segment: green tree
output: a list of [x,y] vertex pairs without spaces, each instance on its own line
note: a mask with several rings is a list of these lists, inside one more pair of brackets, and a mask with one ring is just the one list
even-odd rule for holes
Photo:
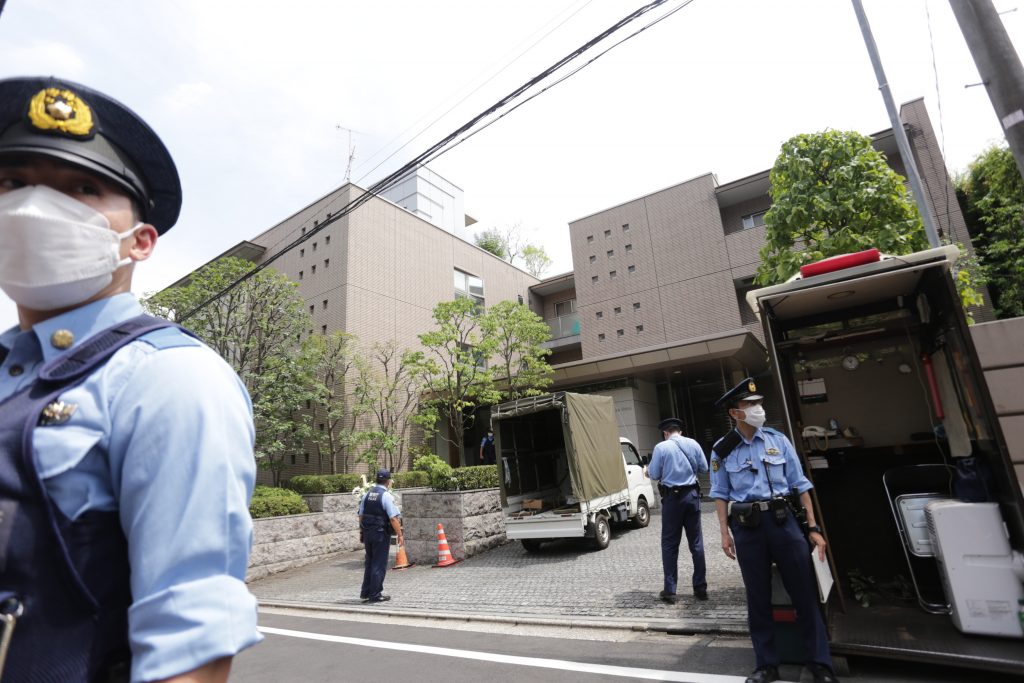
[[1000,318],[1024,316],[1024,183],[1010,151],[1005,147],[993,146],[976,157],[966,172],[955,179],[956,188],[973,240],[982,273],[988,285],[994,309]]
[[252,401],[256,426],[256,457],[259,465],[272,471],[277,483],[287,453],[299,451],[309,428],[302,412],[303,404],[314,397],[309,354],[301,342],[302,335],[312,326],[298,291],[298,285],[273,269],[266,269],[247,279],[220,298],[196,311],[198,306],[252,269],[252,262],[230,257],[214,261],[191,275],[184,285],[169,288],[144,299],[142,304],[150,313],[175,321],[189,312],[195,312],[184,324],[222,356],[236,371],[248,390]]
[[415,424],[415,417],[419,411],[422,386],[414,370],[413,359],[408,351],[400,351],[395,340],[374,345],[360,371],[358,385],[371,414],[373,425],[367,433],[370,450],[376,461],[391,470],[401,469],[406,460],[406,448],[411,427]]
[[508,260],[507,240],[500,230],[496,228],[492,228],[474,235],[474,241],[477,246],[504,260]]
[[339,331],[327,336],[315,335],[308,340],[314,359],[314,380],[315,394],[310,404],[311,408],[310,419],[314,423],[309,441],[317,453],[318,471],[323,475],[325,462],[329,464],[329,474],[337,474],[339,459],[343,470],[347,472],[348,454],[366,440],[366,435],[357,428],[361,417],[371,411],[367,395],[359,390],[359,380],[360,368],[365,362],[358,353],[352,335]]
[[473,423],[476,408],[481,405],[488,405],[500,400],[500,393],[495,389],[492,377],[486,366],[487,360],[495,351],[496,340],[482,331],[481,320],[482,313],[471,299],[461,298],[438,303],[432,311],[436,329],[418,335],[423,349],[408,356],[412,367],[427,391],[425,421],[446,419],[448,430],[444,437],[461,456],[464,452],[464,433]]
[[541,344],[550,339],[550,329],[545,322],[525,305],[506,300],[493,305],[481,319],[481,326],[485,335],[494,341],[494,354],[499,361],[491,368],[493,380],[506,387],[502,392],[505,398],[512,399],[538,394],[551,383],[552,370],[546,360],[551,350],[542,348]]
[[522,254],[526,270],[535,277],[540,278],[550,266],[552,261],[543,247],[529,244],[524,247]]
[[773,204],[764,217],[766,228],[765,244],[760,251],[761,262],[754,281],[766,285],[784,281],[797,272],[802,265],[832,256],[875,247],[887,254],[903,254],[927,248],[928,244],[920,216],[904,185],[904,179],[887,165],[882,154],[873,148],[870,138],[857,133],[830,130],[819,133],[798,135],[785,142],[770,174],[770,193]]

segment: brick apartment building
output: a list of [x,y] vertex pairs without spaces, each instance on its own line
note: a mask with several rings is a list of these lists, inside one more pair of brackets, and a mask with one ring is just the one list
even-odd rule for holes
[[[314,322],[311,334],[346,330],[365,344],[393,339],[408,349],[418,346],[416,335],[430,328],[433,305],[461,293],[480,298],[487,304],[507,299],[525,302],[548,322],[552,332],[550,363],[554,366],[554,388],[613,395],[622,434],[632,439],[642,453],[649,453],[660,437],[655,425],[664,417],[677,415],[706,450],[728,428],[726,416],[710,407],[713,401],[743,376],[764,373],[768,367],[760,327],[743,298],[751,286],[764,236],[763,216],[770,206],[768,170],[721,185],[710,173],[588,215],[569,224],[574,271],[540,281],[469,243],[471,219],[463,214],[461,189],[423,168],[416,177],[369,201],[275,263],[276,268],[298,282]],[[939,230],[971,249],[970,239],[922,99],[903,104],[901,114]],[[226,252],[259,263],[267,254],[301,236],[364,191],[348,183],[261,234]],[[467,465],[488,417],[485,408],[466,441],[467,454],[450,453],[441,437],[434,442],[435,452]],[[895,171],[906,175],[892,129],[871,136]],[[315,459],[299,453],[283,477],[315,472]],[[769,395],[768,414],[780,414]],[[975,318],[991,319],[991,309],[984,309]]]

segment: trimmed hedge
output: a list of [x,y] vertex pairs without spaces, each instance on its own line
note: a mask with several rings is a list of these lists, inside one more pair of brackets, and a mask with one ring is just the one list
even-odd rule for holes
[[308,506],[299,494],[293,490],[257,485],[250,506],[250,513],[253,518],[262,518],[296,514],[303,514],[309,512]]
[[335,475],[300,475],[291,478],[287,484],[288,488],[301,494],[316,494],[349,493],[363,482],[359,474],[337,474]]
[[411,471],[407,472],[393,473],[393,487],[396,489],[423,487],[429,486],[429,476],[427,472],[419,471]]
[[436,491],[457,491],[472,490],[498,487],[499,483],[496,465],[482,465],[453,469],[449,467],[446,472],[443,468],[435,468],[431,474],[431,487]]

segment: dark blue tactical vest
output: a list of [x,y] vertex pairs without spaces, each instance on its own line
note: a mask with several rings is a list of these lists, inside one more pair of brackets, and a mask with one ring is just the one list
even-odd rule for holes
[[382,531],[389,527],[389,518],[383,506],[382,498],[387,488],[378,484],[368,491],[366,495],[363,508],[362,523],[363,530]]
[[131,657],[128,640],[127,612],[131,603],[128,550],[117,511],[89,511],[71,522],[50,499],[34,465],[32,444],[35,427],[49,419],[43,412],[66,391],[82,383],[120,348],[144,334],[173,325],[167,321],[141,315],[96,334],[76,348],[43,365],[35,382],[0,403],[0,611],[17,614],[2,676],[3,683],[96,683],[128,680]]

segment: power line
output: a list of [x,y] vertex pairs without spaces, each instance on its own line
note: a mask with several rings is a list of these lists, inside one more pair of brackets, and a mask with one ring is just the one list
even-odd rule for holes
[[[629,24],[664,4],[669,0],[655,0],[625,16],[604,31],[569,53],[541,72],[519,86],[397,170],[380,180],[329,218],[290,243],[285,247],[176,320],[183,323],[199,311],[227,294],[243,282],[265,269],[282,256],[338,220],[346,216],[380,193],[399,183],[428,161],[434,160],[450,149],[449,145],[484,119],[506,106],[545,79]],[[574,70],[539,92],[544,92],[578,72],[611,49],[640,33],[676,11],[690,4],[694,0],[687,0],[683,5],[616,43],[580,67]],[[530,99],[541,93],[536,93]]]

